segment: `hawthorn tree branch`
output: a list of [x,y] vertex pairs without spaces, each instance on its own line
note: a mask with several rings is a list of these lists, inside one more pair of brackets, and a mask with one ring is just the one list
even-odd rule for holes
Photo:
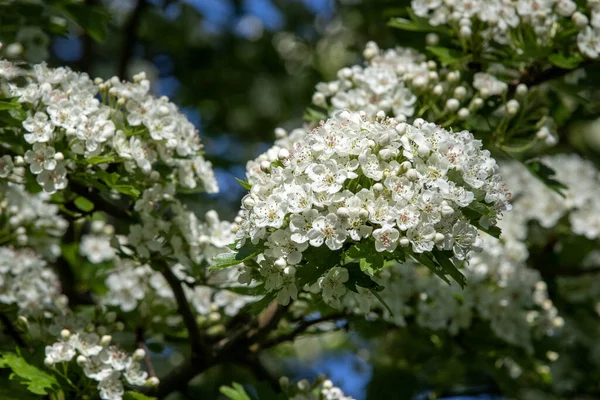
[[139,327],[136,331],[136,340],[138,347],[144,350],[145,354],[144,361],[150,377],[156,377],[156,373],[149,355],[149,351],[145,341],[145,333],[143,328]]
[[179,313],[182,317],[187,330],[191,346],[192,354],[191,359],[194,361],[211,358],[209,352],[204,343],[204,338],[200,331],[197,323],[180,281],[173,272],[166,262],[162,262],[162,273],[172,290],[177,303]]
[[118,75],[121,79],[125,79],[126,71],[137,40],[137,29],[141,19],[144,10],[148,4],[148,0],[137,0],[135,7],[124,29],[124,41],[121,50],[121,54],[118,69]]
[[265,349],[273,347],[285,342],[295,340],[298,336],[302,334],[309,328],[317,324],[324,322],[331,322],[339,320],[346,317],[345,313],[338,313],[332,314],[309,320],[305,320],[298,324],[294,330],[289,333],[278,336],[272,339],[265,341],[260,348]]

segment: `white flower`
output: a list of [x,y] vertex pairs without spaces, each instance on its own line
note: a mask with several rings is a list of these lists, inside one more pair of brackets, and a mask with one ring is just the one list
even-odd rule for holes
[[23,127],[30,133],[25,134],[24,138],[26,142],[32,144],[38,142],[47,142],[51,140],[53,136],[54,124],[48,119],[48,115],[43,112],[36,112],[33,116],[29,116],[23,123]]
[[381,228],[377,229],[373,231],[373,236],[375,239],[375,247],[376,251],[380,252],[385,251],[393,252],[396,248],[398,243],[399,234],[398,230],[388,225],[386,225]]
[[57,162],[54,157],[55,155],[55,150],[52,146],[47,146],[41,143],[34,143],[32,149],[33,150],[27,150],[24,156],[24,160],[30,165],[30,169],[33,174],[39,174],[45,170],[51,171],[55,169],[57,165]]
[[68,342],[57,342],[50,346],[46,346],[45,351],[46,358],[45,359],[45,364],[52,365],[61,362],[67,362],[71,361],[76,354],[76,351],[72,344]]
[[474,74],[473,83],[473,87],[483,93],[484,89],[488,95],[500,95],[504,93],[508,88],[507,84],[499,80],[495,77],[487,73],[482,72],[478,72]]
[[148,376],[147,372],[142,370],[140,363],[130,359],[130,360],[123,375],[129,384],[135,386],[143,386],[145,383]]
[[345,268],[338,267],[334,267],[327,272],[327,274],[319,279],[318,284],[322,291],[323,300],[335,308],[341,308],[341,303],[340,299],[347,291],[344,283],[348,281],[349,277],[348,272]]
[[434,245],[435,231],[432,225],[429,225],[421,223],[415,227],[408,229],[407,236],[412,244],[412,248],[415,253],[420,253],[427,252],[432,250]]
[[579,49],[582,53],[588,57],[593,58],[597,58],[600,52],[600,31],[598,28],[594,28],[587,26],[586,28],[580,31],[577,37],[577,42]]
[[89,259],[93,263],[95,264],[113,259],[115,256],[115,249],[110,245],[110,238],[97,235],[83,235],[81,241],[79,249],[81,254]]
[[5,156],[0,157],[0,178],[6,178],[12,173],[14,166],[11,156],[7,155],[3,155]]
[[42,187],[45,192],[50,194],[54,193],[58,190],[66,188],[68,181],[66,177],[67,175],[67,171],[63,163],[57,163],[56,167],[52,170],[44,170],[38,174],[36,180]]
[[318,216],[313,222],[311,230],[308,233],[309,241],[310,245],[317,247],[321,246],[323,242],[332,250],[336,250],[341,248],[348,234],[341,224],[338,218],[335,214],[331,213],[326,216]]
[[101,400],[121,400],[124,393],[124,388],[122,383],[120,379],[120,373],[115,371],[110,375],[98,383],[98,388]]

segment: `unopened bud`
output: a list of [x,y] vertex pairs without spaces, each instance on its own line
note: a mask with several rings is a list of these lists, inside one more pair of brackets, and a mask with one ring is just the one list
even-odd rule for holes
[[63,329],[60,333],[61,337],[65,340],[67,340],[70,336],[71,334],[69,330],[67,329]]
[[313,94],[312,99],[313,104],[317,105],[318,106],[326,106],[326,99],[323,93],[317,92]]
[[146,351],[144,349],[140,348],[139,348],[135,350],[135,351],[132,358],[135,360],[139,360],[137,361],[144,359],[146,355]]
[[578,11],[576,11],[576,12],[572,14],[571,19],[574,24],[578,27],[582,29],[586,27],[587,26],[589,21],[588,17],[584,14]]
[[470,115],[470,111],[466,108],[462,107],[464,108],[459,109],[458,114],[459,119],[463,120],[467,119]]
[[341,207],[337,209],[336,214],[338,217],[343,218],[347,218],[349,215],[348,209],[345,207]]
[[157,377],[149,377],[146,381],[146,386],[151,387],[156,387],[159,385],[160,381]]
[[438,44],[439,42],[439,37],[437,34],[433,33],[428,33],[426,36],[426,44],[429,46],[434,46]]
[[513,116],[517,114],[519,110],[520,106],[519,102],[517,100],[513,99],[512,99],[508,101],[506,106],[507,112],[509,115]]
[[471,27],[467,26],[468,25],[464,25],[460,27],[459,34],[460,37],[466,39],[471,37],[472,35],[472,31]]
[[454,97],[460,100],[461,100],[466,96],[467,92],[466,88],[463,86],[459,86],[454,89]]
[[285,275],[290,277],[294,277],[296,272],[296,268],[293,266],[289,265],[283,269],[285,270],[283,271]]
[[434,86],[432,92],[435,96],[441,96],[444,92],[443,86],[439,84],[438,84]]
[[528,88],[526,84],[520,83],[522,84],[517,85],[516,90],[516,95],[520,97],[524,97],[528,92]]
[[274,266],[280,269],[284,269],[287,265],[287,264],[286,260],[282,257],[280,257],[274,262]]
[[406,237],[402,237],[399,241],[400,246],[403,247],[408,247],[410,244],[410,240]]
[[457,111],[460,105],[460,101],[454,98],[451,98],[447,100],[446,104],[446,108],[450,111]]
[[88,360],[85,356],[81,355],[79,355],[76,359],[76,363],[81,367],[83,367],[88,361]]
[[105,335],[101,337],[100,341],[100,345],[104,347],[105,347],[109,346],[112,340],[112,336],[108,335]]
[[443,243],[445,239],[445,236],[441,233],[437,232],[434,239],[435,243],[439,245]]
[[260,162],[260,167],[262,171],[268,173],[271,169],[271,163],[268,161],[264,160]]

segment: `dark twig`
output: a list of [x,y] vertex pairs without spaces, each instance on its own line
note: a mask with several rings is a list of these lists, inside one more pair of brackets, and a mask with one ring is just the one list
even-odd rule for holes
[[265,341],[260,347],[264,349],[273,347],[278,345],[284,342],[293,340],[303,333],[309,328],[317,324],[324,322],[331,322],[345,318],[345,313],[336,313],[309,320],[306,320],[298,324],[294,330],[289,333],[278,336],[270,340]]
[[178,311],[182,318],[188,332],[192,353],[192,360],[196,361],[202,359],[208,359],[209,355],[204,343],[204,339],[200,331],[194,315],[186,297],[180,280],[175,275],[165,261],[162,266],[162,273],[172,290],[174,294],[178,307]]
[[600,266],[588,267],[589,268],[584,267],[575,266],[571,267],[544,268],[539,268],[538,270],[543,276],[547,277],[551,277],[558,276],[556,277],[565,276],[583,276],[583,275],[600,273]]
[[143,328],[139,327],[136,331],[136,341],[139,348],[143,349],[145,352],[144,363],[145,361],[146,368],[150,377],[156,377],[156,373],[149,355],[149,351],[147,346],[145,342],[145,333]]
[[0,313],[0,320],[5,327],[5,333],[12,338],[19,347],[25,348],[26,344],[15,327],[10,320],[7,315]]
[[137,222],[134,216],[121,207],[107,200],[91,187],[87,187],[77,181],[71,180],[69,187],[72,191],[80,196],[85,197],[94,203],[97,209],[100,209],[118,220],[125,222]]
[[123,35],[124,41],[121,50],[121,54],[118,69],[118,76],[123,79],[125,79],[126,70],[137,40],[137,30],[144,10],[148,4],[147,0],[137,0],[135,7],[128,21],[125,26]]

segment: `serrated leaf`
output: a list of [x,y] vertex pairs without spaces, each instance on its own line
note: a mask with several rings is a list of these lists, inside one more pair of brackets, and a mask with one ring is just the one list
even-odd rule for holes
[[124,393],[123,399],[126,400],[156,400],[156,397],[150,397],[145,395],[141,393],[130,391],[128,391]]
[[97,156],[89,158],[88,158],[84,160],[87,164],[93,164],[93,165],[97,164],[112,163],[118,160],[117,159],[117,158],[113,156]]
[[235,180],[245,189],[249,191],[250,191],[252,186],[246,181],[239,179],[236,176]]
[[467,283],[467,279],[466,278],[451,261],[448,254],[436,248],[434,248],[432,252],[436,260],[442,267],[445,272],[449,275],[464,289]]
[[560,68],[567,69],[573,69],[577,68],[583,59],[579,54],[571,56],[572,57],[567,57],[561,54],[556,53],[548,56],[548,60],[554,65]]
[[12,372],[10,380],[21,380],[22,385],[26,385],[28,390],[32,393],[40,395],[45,395],[49,394],[53,391],[53,387],[58,387],[58,383],[54,376],[51,375],[26,362],[26,360],[19,355],[12,353],[4,353],[0,359],[0,368],[10,368]]
[[234,252],[228,253],[221,253],[211,259],[215,263],[209,267],[209,270],[214,270],[226,268],[231,266],[236,265],[249,260],[255,257],[263,251],[263,247],[255,246],[247,242],[243,247],[238,250]]
[[80,210],[86,213],[87,213],[91,212],[94,208],[94,203],[92,202],[88,199],[82,196],[78,196],[74,201],[74,205]]
[[21,108],[21,104],[17,102],[0,101],[0,110],[19,109]]
[[122,184],[119,184],[112,186],[112,188],[123,194],[127,195],[134,198],[138,198],[140,194],[140,191],[136,188],[131,185]]
[[425,253],[418,253],[410,252],[410,256],[416,261],[427,267],[428,269],[439,277],[447,283],[450,284],[450,281],[444,273],[443,268],[439,265],[435,263],[432,255]]
[[373,280],[371,276],[362,271],[358,263],[350,263],[343,266],[348,271],[349,279],[344,283],[347,288],[353,292],[358,293],[357,286],[365,288],[370,290],[379,291],[383,290],[383,287]]
[[437,58],[444,67],[450,64],[454,64],[463,62],[467,61],[470,57],[469,55],[464,55],[460,52],[456,50],[438,46],[428,46],[425,48],[437,57]]
[[531,160],[524,163],[528,170],[533,175],[541,181],[548,187],[552,190],[559,194],[560,196],[565,197],[565,194],[561,191],[568,189],[565,185],[554,179],[555,171],[551,168],[544,164],[539,160]]

